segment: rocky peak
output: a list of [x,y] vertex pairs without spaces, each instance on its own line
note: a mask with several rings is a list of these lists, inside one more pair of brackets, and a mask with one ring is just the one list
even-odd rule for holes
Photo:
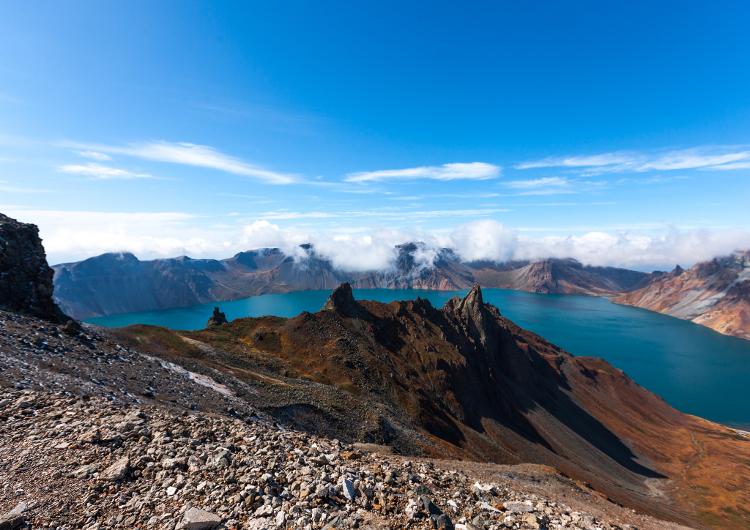
[[53,271],[47,263],[45,252],[38,234],[38,228],[34,225],[19,222],[0,213],[0,308],[11,311],[27,314],[57,322],[68,320],[53,300]]
[[481,287],[475,283],[467,295],[462,299],[457,297],[453,298],[446,303],[444,310],[447,315],[458,321],[467,334],[473,338],[486,348],[491,340],[494,333],[495,316],[499,316],[499,312],[492,306],[484,304]]
[[228,323],[225,313],[222,312],[218,306],[214,308],[212,315],[209,319],[207,323],[207,327],[213,327]]
[[354,298],[351,286],[347,281],[339,285],[331,294],[322,309],[325,311],[334,311],[344,316],[353,317],[358,317],[363,315],[364,311],[362,307]]

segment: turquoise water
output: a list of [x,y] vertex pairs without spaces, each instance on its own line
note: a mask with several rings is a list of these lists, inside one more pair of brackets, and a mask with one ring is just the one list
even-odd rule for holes
[[[485,301],[495,304],[504,315],[574,354],[601,357],[623,370],[640,384],[656,393],[681,410],[717,421],[745,428],[750,427],[750,401],[747,390],[750,379],[750,342],[722,335],[692,323],[640,309],[616,305],[603,298],[563,295],[544,295],[497,289],[483,289]],[[289,317],[304,311],[316,311],[323,305],[331,291],[302,291],[293,293],[265,295],[218,304],[230,320],[247,316],[275,315]],[[216,304],[211,303],[194,307],[127,314],[91,319],[92,323],[113,327],[139,323],[159,325],[175,329],[202,329]],[[355,291],[355,298],[385,301],[422,297],[428,299],[438,308],[453,296],[464,292],[367,289]]]

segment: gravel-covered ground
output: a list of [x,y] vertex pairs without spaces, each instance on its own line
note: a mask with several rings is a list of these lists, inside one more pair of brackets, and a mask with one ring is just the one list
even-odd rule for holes
[[195,374],[120,346],[91,329],[69,330],[32,318],[0,311],[0,530],[11,528],[284,528],[678,528],[613,504],[553,472],[484,464],[454,463],[379,454],[341,442],[283,428],[204,374]]

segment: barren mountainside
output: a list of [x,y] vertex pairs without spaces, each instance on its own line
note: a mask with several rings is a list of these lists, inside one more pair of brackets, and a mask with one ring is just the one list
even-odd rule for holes
[[120,341],[156,355],[189,363],[193,370],[209,369],[238,378],[250,386],[241,395],[263,411],[299,428],[346,441],[389,445],[399,453],[509,464],[527,462],[549,465],[628,506],[662,517],[700,526],[749,525],[750,515],[746,510],[750,471],[742,462],[750,457],[750,441],[737,431],[679,412],[601,359],[575,357],[505,319],[497,308],[483,303],[481,289],[475,286],[464,299],[454,298],[440,310],[424,300],[384,303],[355,300],[348,285],[337,288],[322,311],[287,319],[271,317],[240,319],[199,332],[176,332],[149,326],[137,326],[111,332]]
[[750,340],[750,250],[700,263],[687,270],[677,267],[671,272],[660,275],[654,275],[646,285],[638,289],[618,296],[613,300],[619,303],[640,307],[698,323],[725,334]]
[[585,266],[574,260],[552,259],[534,262],[463,262],[451,249],[441,249],[429,264],[418,259],[419,242],[397,246],[395,259],[390,268],[380,271],[355,272],[339,270],[327,259],[319,255],[311,245],[303,245],[297,257],[288,256],[278,249],[264,249],[242,252],[226,260],[193,259],[186,257],[141,261],[129,253],[109,253],[79,262],[55,266],[55,298],[67,313],[78,318],[187,306],[203,303],[241,298],[261,294],[317,289],[332,289],[344,281],[356,288],[404,288],[448,290],[468,288],[475,283],[488,287],[524,290],[529,292],[605,295],[625,292],[643,285],[650,276],[645,273],[614,268]]

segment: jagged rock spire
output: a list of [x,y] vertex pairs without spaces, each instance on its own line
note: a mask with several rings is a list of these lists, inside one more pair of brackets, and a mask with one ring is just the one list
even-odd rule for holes
[[462,311],[472,310],[480,308],[484,305],[482,292],[481,288],[479,284],[474,284],[470,290],[467,294],[461,301],[458,308]]
[[481,288],[479,284],[474,284],[467,295],[462,299],[457,297],[450,300],[445,306],[444,310],[448,315],[457,320],[470,336],[474,337],[482,346],[487,347],[493,336],[495,328],[494,321],[495,315],[499,314],[495,308],[484,304],[482,292]]
[[351,286],[347,281],[335,288],[321,310],[328,311],[335,311],[341,315],[353,317],[360,316],[363,312],[363,308],[358,304],[354,298]]
[[207,323],[207,327],[211,327],[218,326],[228,323],[225,313],[222,312],[218,306],[216,306],[213,311],[212,315],[209,319]]

